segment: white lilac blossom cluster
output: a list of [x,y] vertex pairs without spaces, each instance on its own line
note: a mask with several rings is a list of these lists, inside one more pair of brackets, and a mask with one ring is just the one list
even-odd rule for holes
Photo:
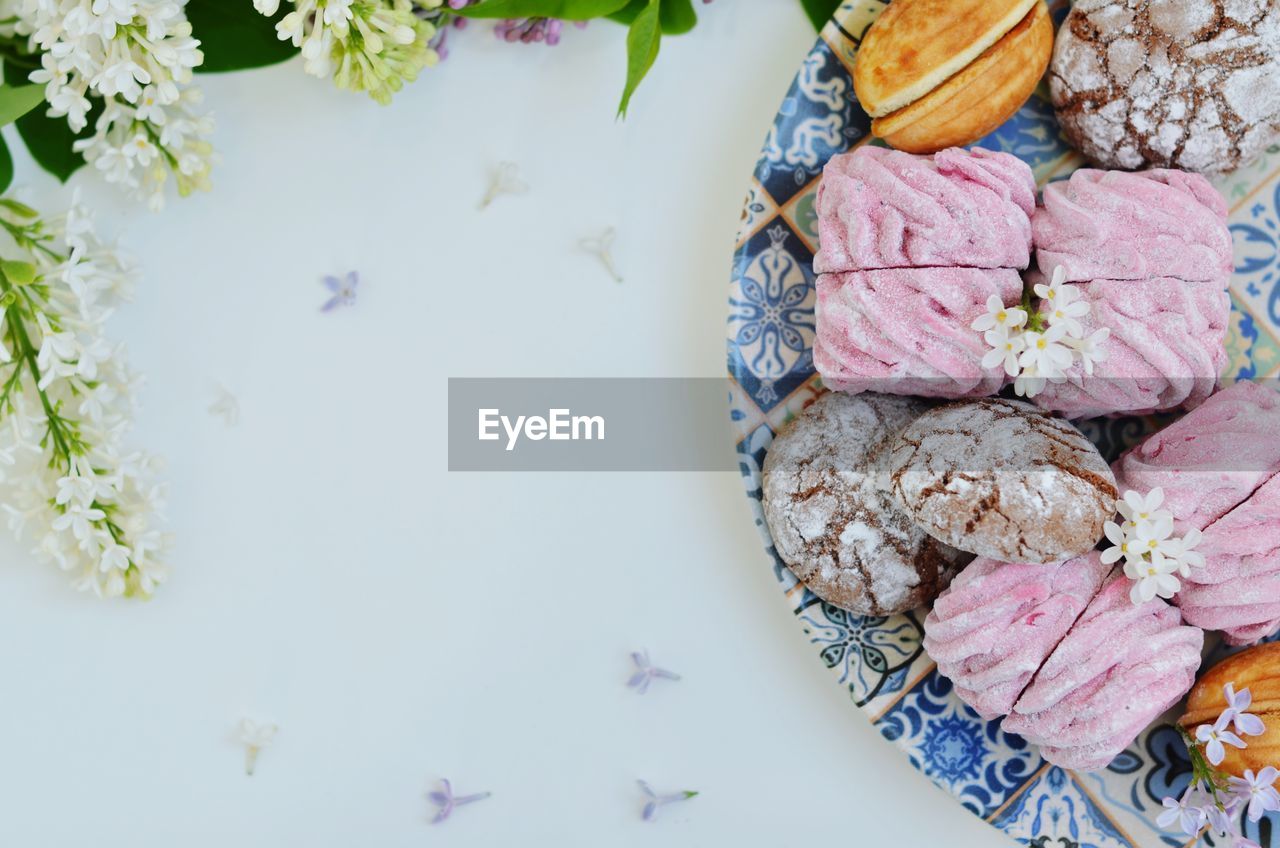
[[28,50],[39,57],[40,67],[29,74],[31,82],[44,85],[50,117],[65,117],[71,129],[78,134],[88,126],[93,108],[101,106],[90,134],[76,141],[73,148],[110,181],[147,200],[154,209],[162,207],[169,175],[173,174],[179,195],[208,188],[213,149],[205,138],[212,132],[212,119],[194,111],[201,101],[201,90],[190,86],[192,70],[204,60],[184,11],[185,0],[0,0],[0,34],[26,36]]
[[1040,310],[1032,310],[1029,295],[1025,296],[1022,306],[1006,307],[998,296],[992,294],[987,303],[988,311],[971,323],[973,329],[984,334],[984,341],[993,348],[983,357],[982,366],[989,369],[1002,365],[1006,373],[1014,379],[1014,391],[1020,396],[1033,397],[1043,390],[1047,382],[1064,383],[1066,372],[1078,359],[1086,374],[1092,375],[1094,364],[1105,360],[1106,354],[1101,345],[1110,335],[1110,329],[1102,328],[1086,336],[1079,319],[1089,313],[1090,307],[1070,286],[1064,285],[1065,271],[1059,266],[1054,272],[1049,285],[1034,285],[1034,292],[1041,300]]
[[1104,528],[1106,538],[1113,544],[1100,555],[1104,565],[1124,559],[1124,573],[1134,582],[1129,596],[1135,605],[1148,602],[1156,597],[1170,599],[1181,589],[1180,577],[1189,577],[1193,569],[1204,566],[1204,556],[1194,550],[1203,536],[1195,527],[1181,537],[1173,537],[1174,517],[1171,512],[1159,508],[1163,501],[1163,489],[1156,487],[1144,497],[1133,490],[1127,491],[1115,505],[1124,523],[1106,522]]
[[[339,88],[366,92],[377,102],[387,104],[406,82],[412,82],[423,69],[436,63],[440,58],[432,43],[437,34],[436,14],[445,0],[284,0],[290,9],[276,26],[278,38],[301,49],[306,73],[321,78],[332,77]],[[254,8],[263,15],[273,16],[280,10],[281,0],[253,0]]]
[[131,283],[132,269],[118,251],[97,239],[90,218],[77,201],[61,218],[46,219],[20,202],[0,197],[0,338],[0,503],[15,534],[34,536],[36,554],[70,572],[75,586],[103,597],[148,596],[167,574],[162,558],[168,541],[156,526],[156,514],[163,504],[164,488],[153,482],[154,460],[141,453],[126,452],[122,444],[132,422],[137,377],[125,365],[124,350],[104,337],[104,324]]
[[1157,819],[1158,826],[1168,829],[1176,824],[1188,837],[1197,837],[1206,825],[1232,848],[1258,848],[1258,844],[1242,836],[1237,820],[1241,812],[1255,823],[1267,812],[1280,810],[1280,795],[1274,785],[1280,773],[1271,765],[1257,772],[1245,770],[1242,777],[1224,777],[1216,768],[1226,759],[1225,744],[1244,750],[1247,746],[1241,736],[1261,736],[1266,730],[1260,717],[1247,712],[1252,702],[1251,691],[1246,688],[1237,693],[1230,682],[1224,688],[1227,706],[1213,725],[1199,725],[1193,737],[1183,731],[1191,758],[1193,771],[1191,783],[1180,798],[1168,797],[1163,799],[1164,810]]

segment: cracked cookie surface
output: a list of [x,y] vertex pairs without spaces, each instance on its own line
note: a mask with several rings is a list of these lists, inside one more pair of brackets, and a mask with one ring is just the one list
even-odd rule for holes
[[835,605],[861,615],[886,615],[906,611],[932,600],[948,585],[956,569],[972,558],[933,540],[910,520],[885,489],[887,450],[900,431],[929,407],[923,402],[902,396],[827,394],[819,398],[774,438],[763,467],[763,509],[777,551],[793,572],[814,594]]
[[901,432],[888,457],[890,491],[904,511],[934,537],[952,547],[1001,561],[1038,563],[1061,562],[1091,550],[1103,534],[1103,524],[1114,515],[1117,492],[1114,475],[1094,445],[1069,423],[1026,402],[990,398],[939,407],[926,413]]
[[1079,0],[1059,30],[1049,76],[1053,104],[1067,140],[1089,158],[1105,167],[1135,169],[1150,165],[1176,167],[1211,174],[1231,172],[1280,138],[1280,4],[1272,0]]

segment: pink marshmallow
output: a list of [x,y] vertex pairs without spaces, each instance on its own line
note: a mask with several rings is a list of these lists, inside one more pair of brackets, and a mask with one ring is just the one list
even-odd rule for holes
[[1066,373],[1066,383],[1049,383],[1033,400],[1039,405],[1074,419],[1110,414],[1146,414],[1155,411],[1196,407],[1211,395],[1227,362],[1225,346],[1231,303],[1225,290],[1212,283],[1189,283],[1166,277],[1143,280],[1097,280],[1072,287],[1092,308],[1080,321],[1087,334],[1105,326],[1111,333],[1101,346],[1108,358],[1094,366],[1093,375],[1087,375],[1078,360]]
[[1172,278],[1225,284],[1233,269],[1232,238],[1227,225],[1228,206],[1220,193],[1201,175],[1177,170],[1158,169],[1136,172],[1079,169],[1069,179],[1045,186],[1042,205],[1032,219],[1038,267],[1047,274],[1060,265],[1066,270],[1068,280]]
[[973,321],[986,311],[987,298],[996,294],[1006,306],[1020,302],[1023,281],[1013,269],[929,268],[925,269],[895,269],[822,275],[818,280],[814,363],[828,388],[856,392],[871,390],[882,393],[950,398],[985,396],[996,393],[1006,381],[1001,367],[983,368],[980,361],[989,349],[981,334],[970,327]]
[[1131,581],[1118,571],[1107,582],[1037,674],[1002,725],[1006,732],[1018,734],[1040,747],[1041,753],[1048,762],[1066,768],[1085,771],[1103,769],[1147,727],[1191,689],[1201,660],[1204,633],[1198,628],[1182,625],[1178,611],[1159,598],[1137,606],[1129,598]]
[[1280,394],[1258,384],[1243,380],[1214,394],[1205,403],[1128,452],[1113,465],[1119,491],[1134,490],[1144,495],[1158,486],[1164,490],[1164,508],[1173,513],[1178,535],[1193,527],[1201,531],[1239,505],[1280,469]]
[[1205,567],[1194,569],[1175,598],[1186,622],[1206,629],[1223,631],[1228,644],[1247,645],[1280,630],[1280,475],[1273,476],[1246,500],[1207,528],[1197,550],[1205,556]]
[[1008,563],[983,558],[972,562],[937,600],[925,621],[924,648],[937,665],[941,674],[951,680],[958,696],[987,720],[1008,714],[1034,675],[1082,613],[1112,569],[1096,552],[1061,563],[1051,565]]
[[946,149],[929,158],[879,147],[865,146],[831,159],[825,167],[817,198],[820,247],[813,266],[820,273],[907,267],[1028,267],[1030,256],[1031,232],[1030,217],[1035,207],[1036,182],[1028,165],[1010,154],[979,149]]

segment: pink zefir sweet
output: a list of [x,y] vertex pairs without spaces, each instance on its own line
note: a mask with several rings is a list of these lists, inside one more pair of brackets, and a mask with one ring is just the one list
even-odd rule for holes
[[987,300],[994,295],[1008,306],[1020,302],[1023,282],[1015,269],[949,268],[907,268],[820,275],[817,285],[817,325],[813,361],[827,388],[856,392],[866,391],[945,398],[977,397],[995,394],[1006,381],[1002,368],[984,368],[981,361],[989,349],[981,334],[971,328],[972,321],[987,311]]
[[1103,564],[1097,551],[1056,565],[1005,563],[983,558],[972,562],[938,599],[925,621],[924,648],[943,676],[950,679],[958,696],[987,720],[1008,714],[1033,677],[1079,617],[1113,569]]
[[1186,622],[1206,629],[1221,631],[1230,645],[1244,645],[1256,642],[1280,630],[1280,475],[1273,476],[1244,502],[1208,527],[1197,549],[1205,557],[1205,566],[1192,570],[1175,599]]
[[832,158],[826,166],[816,200],[820,247],[813,266],[820,273],[911,267],[939,267],[1026,268],[1030,258],[1031,232],[1030,218],[1035,208],[1036,185],[1030,167],[1014,155],[982,149],[946,149],[929,158],[880,147],[866,146]]
[[1037,745],[1046,761],[1064,768],[1086,771],[1103,769],[1148,726],[1190,690],[1201,661],[1204,634],[1199,628],[1183,625],[1178,611],[1159,598],[1137,606],[1130,599],[1131,581],[1119,571],[1112,576],[1039,671],[1002,725],[1006,732],[1017,734]]
[[1201,531],[1242,503],[1266,481],[1280,470],[1280,394],[1262,385],[1243,380],[1214,394],[1202,405],[1124,454],[1113,466],[1119,491],[1133,490],[1144,496],[1158,486],[1165,493],[1163,507],[1175,517],[1175,532],[1180,535],[1193,528]]
[[1233,267],[1232,238],[1227,225],[1228,208],[1225,199],[1202,175],[1178,170],[1157,169],[1135,172],[1078,169],[1067,180],[1049,184],[1043,191],[1043,204],[1033,215],[1033,233],[1038,265],[1041,269],[1065,268],[1067,281],[1138,279],[1172,277],[1192,282],[1214,282],[1224,287]]
[[1048,384],[1033,400],[1042,407],[1075,419],[1114,414],[1140,415],[1152,412],[1198,406],[1212,394],[1227,363],[1225,345],[1231,305],[1226,290],[1215,283],[1187,282],[1166,276],[1140,280],[1101,279],[1069,286],[1091,309],[1080,320],[1086,336],[1101,328],[1108,328],[1109,335],[1098,347],[1107,357],[1094,365],[1090,375],[1078,361],[1067,370],[1065,382]]

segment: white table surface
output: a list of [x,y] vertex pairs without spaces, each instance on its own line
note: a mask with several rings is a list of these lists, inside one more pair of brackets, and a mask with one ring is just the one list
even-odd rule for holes
[[[108,603],[77,594],[6,537],[1,544],[0,844],[17,848],[498,845],[1004,845],[1006,841],[935,789],[871,728],[819,661],[778,592],[735,474],[465,475],[445,471],[445,382],[451,376],[715,376],[723,374],[727,281],[739,208],[761,141],[813,33],[795,0],[721,0],[692,35],[667,41],[625,124],[612,120],[623,69],[623,29],[603,24],[568,33],[558,49],[501,45],[479,30],[455,43],[452,57],[384,108],[303,75],[299,64],[201,80],[218,119],[216,190],[151,215],[82,171],[73,181],[146,266],[136,301],[112,321],[148,382],[135,441],[168,457],[175,575],[151,603]],[[494,796],[434,828],[425,794],[440,776]],[[277,721],[281,731],[249,779],[232,728],[243,715]],[[629,651],[641,647],[685,678],[639,696],[625,688]],[[515,160],[533,191],[475,212],[490,167]],[[321,275],[356,268],[364,278],[356,308],[321,316]],[[642,824],[635,778],[703,795]],[[578,239],[616,225],[620,286],[575,248]],[[18,173],[38,205],[53,210],[70,196],[19,154]],[[206,411],[220,382],[240,398],[241,422],[230,429]]]

